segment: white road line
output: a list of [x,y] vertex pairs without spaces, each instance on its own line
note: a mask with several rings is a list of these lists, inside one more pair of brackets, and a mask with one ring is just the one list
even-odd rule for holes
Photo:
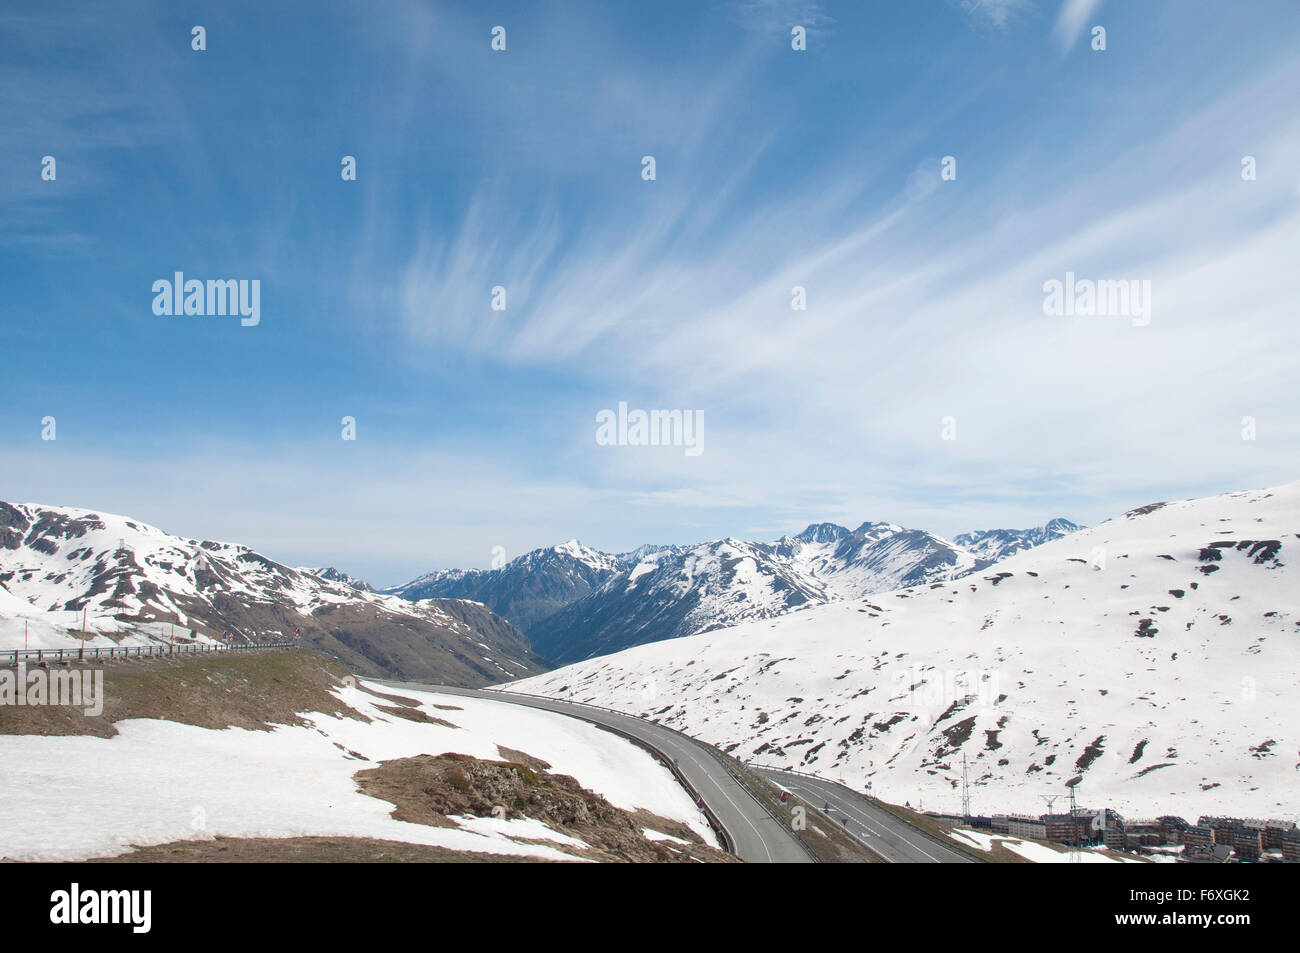
[[[887,863],[897,863],[894,859],[872,845],[865,839],[856,835],[850,828],[842,825],[842,829],[850,836],[861,843]],[[802,794],[798,787],[792,784],[791,788],[796,794],[809,802],[815,811],[815,800],[818,795],[816,788],[805,787]],[[856,817],[852,819],[881,839],[886,846],[892,847],[889,840]],[[829,803],[830,796],[823,798],[824,803]],[[848,816],[848,811],[841,812]],[[817,811],[825,816],[825,812]]]
[[[837,804],[845,814],[849,814],[850,810],[861,812],[862,808],[850,803],[849,808],[845,808],[840,801],[836,801],[836,795],[823,789],[822,794],[826,802]],[[938,859],[911,841],[895,830],[894,835],[898,840],[927,857],[933,862],[939,863]]]
[[764,849],[768,862],[774,862],[770,850],[761,832],[747,815],[725,791],[721,786],[695,758],[683,751],[688,760],[703,772],[704,777],[710,781],[721,795],[729,802],[736,811],[754,831]]

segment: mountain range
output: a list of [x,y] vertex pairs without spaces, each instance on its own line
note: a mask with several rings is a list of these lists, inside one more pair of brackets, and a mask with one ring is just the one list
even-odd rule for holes
[[1030,530],[995,530],[970,534],[971,548],[923,531],[884,522],[867,522],[852,530],[833,523],[814,523],[798,534],[770,542],[751,542],[730,538],[686,546],[644,546],[628,553],[605,553],[573,541],[529,553],[495,570],[439,570],[384,592],[406,598],[449,597],[479,600],[526,632],[536,653],[559,665],[634,646],[710,630],[748,620],[769,618],[820,604],[896,588],[948,580],[981,570],[1005,555],[1078,530],[1069,520],[1059,519]]
[[[1042,812],[1052,798],[1060,809],[1072,788],[1080,806],[1110,806],[1129,816],[1223,814],[1273,816],[1293,814],[1299,758],[1300,609],[1293,549],[1300,545],[1300,482],[1278,488],[1151,505],[1025,550],[960,578],[909,582],[900,588],[602,656],[522,681],[510,688],[637,713],[719,745],[742,759],[818,773],[893,801],[960,812],[965,775],[974,813]],[[822,545],[831,545],[834,533],[818,530]]]
[[1031,530],[999,530],[970,534],[969,549],[932,534],[883,522],[866,522],[854,530],[832,523],[811,524],[803,532],[768,543],[727,538],[686,546],[645,545],[624,553],[605,553],[573,541],[527,553],[496,569],[438,570],[382,592],[336,567],[290,568],[242,545],[176,537],[131,518],[68,507],[0,503],[0,637],[10,646],[21,624],[25,645],[56,647],[84,626],[94,641],[169,640],[178,625],[186,638],[209,639],[230,631],[239,638],[301,630],[306,643],[331,653],[363,674],[480,684],[523,676],[559,664],[899,587],[951,580],[987,567],[999,554],[1038,544],[1078,528],[1062,519]]

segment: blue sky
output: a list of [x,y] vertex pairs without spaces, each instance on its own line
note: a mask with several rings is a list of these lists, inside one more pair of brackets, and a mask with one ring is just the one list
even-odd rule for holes
[[[1296,267],[1300,248],[1300,8],[1292,1],[951,0],[620,4],[375,2],[8,5],[0,16],[0,354],[0,498],[124,512],[179,534],[242,541],[288,563],[332,563],[384,585],[436,566],[486,566],[496,545],[512,555],[574,536],[604,549],[722,537],[771,538],[815,520],[887,519],[951,535],[975,527],[1038,524],[1057,514],[1092,523],[1143,502],[1293,481],[1300,444]],[[260,279],[261,321],[153,314],[151,284],[178,271],[190,277]],[[1043,315],[1043,283],[1065,275],[1152,281],[1152,321]],[[596,445],[595,415],[618,404],[703,411],[705,450]],[[808,50],[790,50],[794,24],[808,27]],[[489,309],[492,286],[507,287],[507,311]],[[341,156],[357,157],[357,181],[340,179]],[[507,28],[507,51],[490,50],[492,26]],[[807,288],[807,311],[790,309],[792,286]],[[1107,50],[1091,50],[1089,29],[1106,27]],[[57,180],[41,180],[42,156],[57,158]],[[957,158],[956,180],[939,180],[944,155]],[[657,180],[641,179],[641,156],[656,157]],[[207,50],[191,50],[193,25],[207,28]],[[341,417],[356,418],[357,440],[341,440]],[[41,440],[42,417],[56,417],[57,440]],[[1256,157],[1257,180],[1241,180],[1244,155]],[[941,440],[943,418],[955,418],[956,440]]]

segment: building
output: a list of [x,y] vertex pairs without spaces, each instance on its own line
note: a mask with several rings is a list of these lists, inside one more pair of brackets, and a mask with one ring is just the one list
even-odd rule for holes
[[1048,839],[1045,825],[1041,819],[1027,816],[1012,816],[1007,818],[1007,832],[1009,836],[1020,838],[1043,840]]
[[1048,814],[1041,816],[1045,829],[1045,839],[1051,841],[1064,844],[1077,845],[1088,843],[1091,838],[1091,815],[1080,814]]
[[1270,819],[1264,822],[1263,834],[1264,838],[1264,845],[1266,849],[1279,849],[1283,847],[1283,841],[1287,831],[1296,831],[1296,825],[1289,821],[1274,819]]
[[1243,826],[1235,829],[1234,834],[1234,856],[1241,861],[1258,861],[1262,852],[1262,830]]
[[1281,847],[1284,859],[1288,861],[1300,862],[1300,829],[1292,828],[1283,832],[1281,843]]
[[1158,846],[1176,841],[1172,838],[1167,836],[1160,819],[1134,819],[1125,822],[1126,843],[1129,848]]

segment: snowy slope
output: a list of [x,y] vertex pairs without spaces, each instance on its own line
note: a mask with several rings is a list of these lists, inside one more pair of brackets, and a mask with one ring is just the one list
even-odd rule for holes
[[0,648],[23,647],[22,623],[37,611],[42,643],[28,642],[32,648],[74,644],[84,619],[93,644],[144,642],[171,637],[171,622],[182,628],[181,635],[211,638],[227,632],[252,639],[302,630],[306,642],[331,652],[364,673],[411,677],[443,676],[468,685],[540,670],[522,635],[482,607],[440,600],[410,601],[357,588],[350,578],[332,578],[288,567],[240,544],[181,538],[127,517],[68,507],[0,503],[0,618]]
[[963,753],[967,758],[974,810],[1042,812],[1041,795],[1062,795],[1073,780],[1079,803],[1146,815],[1220,813],[1267,815],[1300,811],[1300,694],[1300,585],[1291,563],[1300,549],[1300,482],[1278,488],[1147,507],[1032,549],[966,578],[808,609],[784,617],[640,647],[522,681],[513,688],[640,713],[724,746],[743,758],[821,773],[895,801],[958,810]]
[[690,798],[664,766],[633,744],[581,721],[553,713],[458,696],[401,690],[400,695],[420,701],[420,710],[448,724],[438,725],[395,717],[359,686],[341,688],[336,695],[367,720],[309,713],[310,726],[281,726],[269,731],[215,730],[152,719],[122,721],[114,738],[0,735],[0,758],[7,767],[0,775],[0,857],[12,860],[77,860],[126,852],[132,846],[221,837],[349,836],[436,845],[457,850],[572,860],[556,847],[576,841],[533,820],[464,816],[452,829],[394,820],[392,804],[360,792],[353,773],[389,759],[454,752],[488,760],[511,760],[499,746],[550,762],[552,773],[567,774],[624,810],[644,809],[688,825],[712,846],[717,840]]

